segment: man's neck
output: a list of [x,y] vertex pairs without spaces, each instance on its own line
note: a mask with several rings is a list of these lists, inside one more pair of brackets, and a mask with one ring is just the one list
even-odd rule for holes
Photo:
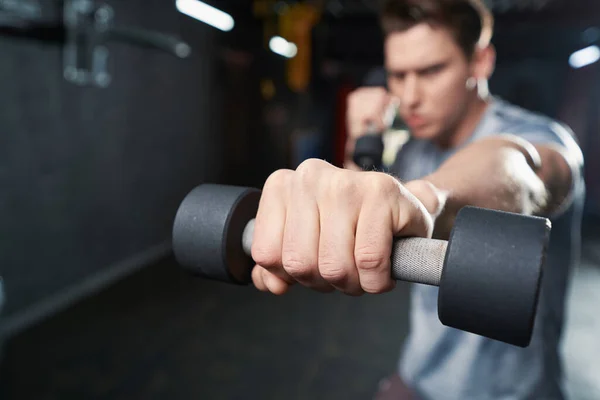
[[436,143],[440,148],[447,149],[459,147],[469,139],[474,133],[492,100],[490,96],[486,100],[476,97],[468,108],[467,106],[467,112],[460,120],[455,128],[443,135],[443,139]]

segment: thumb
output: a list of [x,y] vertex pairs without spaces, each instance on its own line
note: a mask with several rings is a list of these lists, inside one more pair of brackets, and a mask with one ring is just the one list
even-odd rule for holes
[[252,280],[256,288],[261,291],[267,291],[272,293],[276,295],[281,295],[286,294],[290,287],[292,285],[264,268],[257,265],[253,268],[252,273]]
[[[401,193],[402,191],[401,199],[397,204],[397,216],[394,228],[396,235],[404,237],[416,237],[431,238],[433,233],[437,209],[440,208],[438,204],[432,205],[430,196],[435,196],[432,189],[423,187],[420,183],[409,182],[406,186],[402,186]],[[431,211],[420,198],[429,197],[428,203],[432,209],[436,211]]]

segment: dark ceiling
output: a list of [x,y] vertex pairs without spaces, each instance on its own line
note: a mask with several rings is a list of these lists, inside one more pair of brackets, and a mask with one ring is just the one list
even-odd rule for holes
[[[565,59],[572,51],[587,45],[591,42],[599,43],[600,31],[590,35],[590,28],[600,27],[600,0],[484,0],[491,6],[496,18],[496,32],[494,38],[494,43],[503,59],[530,57]],[[380,46],[373,43],[381,43],[380,35],[377,19],[377,6],[379,2],[375,0],[324,0],[326,5],[321,23],[315,33],[315,48],[316,56],[322,59],[331,59],[346,63],[357,63],[374,64],[381,62],[382,54]],[[252,0],[204,0],[207,2],[230,13],[241,22],[239,34],[243,34],[241,27],[245,23],[257,23],[252,14]],[[276,2],[276,7],[301,1],[288,0]],[[318,0],[303,0],[309,2],[318,2]]]
[[[600,1],[596,0],[484,0],[497,16],[501,17],[505,15],[510,17],[520,14],[524,16],[538,15],[543,18],[574,20],[587,20],[594,19],[598,22],[600,18]],[[275,2],[274,8],[282,7],[281,5],[301,2],[324,3],[324,11],[326,15],[342,18],[352,16],[371,16],[375,14],[380,1],[374,0],[282,0]],[[251,12],[253,0],[206,0],[206,2],[219,8],[234,12]]]

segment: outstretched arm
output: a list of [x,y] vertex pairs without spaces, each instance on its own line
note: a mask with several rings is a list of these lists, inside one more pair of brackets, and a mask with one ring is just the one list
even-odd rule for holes
[[564,146],[536,145],[512,136],[498,136],[472,143],[453,155],[434,173],[422,179],[403,183],[388,174],[376,172],[360,172],[337,168],[320,160],[307,160],[295,171],[278,170],[266,181],[256,219],[252,255],[258,266],[252,270],[253,280],[258,289],[283,294],[296,282],[319,291],[338,290],[351,295],[385,292],[393,288],[390,257],[394,237],[409,236],[447,238],[459,209],[467,205],[526,214],[549,215],[558,210],[571,191],[576,162]]
[[573,172],[577,167],[577,154],[572,154],[565,148],[548,144],[536,146],[511,134],[487,138],[470,144],[449,158],[437,171],[421,180],[409,182],[405,185],[426,207],[436,217],[434,237],[447,238],[457,213],[464,206],[469,205],[530,215],[550,216],[566,201],[572,188]]

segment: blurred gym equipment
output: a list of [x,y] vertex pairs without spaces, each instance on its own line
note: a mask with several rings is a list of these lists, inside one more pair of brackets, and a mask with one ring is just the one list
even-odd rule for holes
[[166,52],[180,59],[188,58],[191,54],[191,47],[185,42],[175,36],[155,31],[126,26],[119,26],[114,23],[115,15],[113,8],[106,4],[91,0],[64,0],[62,20],[49,20],[42,17],[39,3],[33,0],[29,0],[21,2],[4,0],[0,4],[0,35],[4,35],[63,45],[63,75],[66,80],[80,86],[108,87],[111,81],[111,74],[108,69],[109,51],[108,44],[112,42],[128,43],[132,45],[150,48]]

